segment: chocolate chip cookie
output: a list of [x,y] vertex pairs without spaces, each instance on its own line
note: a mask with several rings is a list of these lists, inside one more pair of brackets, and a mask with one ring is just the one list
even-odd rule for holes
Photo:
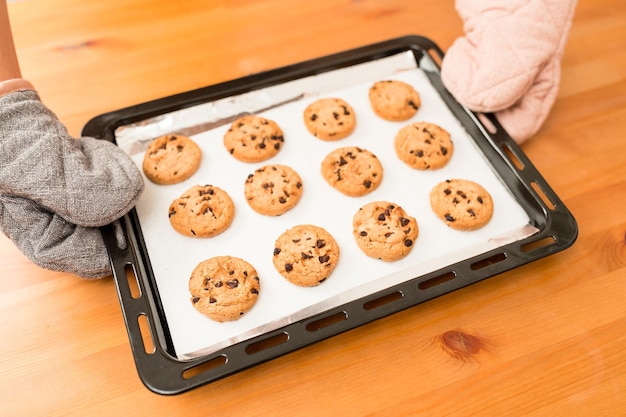
[[254,115],[246,115],[235,120],[225,134],[223,140],[224,145],[229,153],[238,160],[244,162],[260,162],[268,159],[276,155],[280,150],[284,142],[284,135],[282,130],[278,124],[274,121],[266,118]]
[[230,225],[234,216],[235,206],[227,192],[215,186],[209,185],[195,185],[186,191],[170,204],[168,214],[171,225],[177,232],[190,237],[206,238],[215,236],[226,230]]
[[393,121],[404,121],[409,119],[415,115],[421,104],[420,95],[410,84],[396,80],[383,80],[375,83],[370,87],[368,96],[372,109],[376,115],[386,120]]
[[198,169],[200,165],[202,152],[198,145],[189,137],[177,134],[168,134],[155,139],[149,144],[144,156],[142,167],[144,173],[149,180],[157,184],[166,185],[182,182],[192,176]]
[[277,271],[290,282],[299,286],[309,287],[318,285],[327,279],[335,268],[339,260],[340,250],[338,245],[332,235],[324,229],[313,225],[307,224],[293,227],[280,235],[276,241],[273,256],[273,262]]
[[340,140],[350,135],[354,130],[356,126],[356,115],[353,109],[345,100],[338,98],[322,98],[310,104],[305,110],[303,114],[305,126],[309,132],[321,140],[330,141]]
[[261,214],[271,216],[277,216],[286,212],[295,206],[298,202],[302,194],[303,184],[300,176],[295,170],[288,166],[277,164],[261,167],[248,176],[245,182],[244,192],[246,200],[252,209]]
[[457,230],[466,231],[476,230],[486,225],[492,217],[494,206],[492,198],[488,191],[483,187],[477,183],[469,180],[461,179],[449,179],[438,184],[431,190],[430,197],[430,204],[433,211],[445,224]]
[[257,272],[253,266],[243,259],[231,256],[218,256],[200,262],[192,272],[189,282],[190,300],[194,308],[214,321],[223,322],[236,320],[252,309],[258,299],[260,288],[260,280]]
[[367,256],[389,262],[398,260],[408,255],[412,249],[418,236],[418,225],[416,219],[408,215],[404,209],[395,203],[384,201],[375,201],[362,206],[355,214],[353,220],[353,236],[358,246]]
[[394,144],[396,153],[399,159],[411,167],[419,170],[438,169],[443,167],[448,163],[452,156],[453,152],[453,144],[449,132],[436,124],[425,122],[417,122],[408,125],[400,129],[395,137]]
[[371,151],[353,146],[339,148],[329,153],[324,159],[321,165],[321,172],[324,179],[334,188],[346,195],[351,196],[362,196],[372,192],[381,184],[383,177],[383,168],[381,163],[377,157]]

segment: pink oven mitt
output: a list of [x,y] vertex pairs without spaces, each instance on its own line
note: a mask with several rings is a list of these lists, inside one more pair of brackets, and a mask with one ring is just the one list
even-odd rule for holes
[[445,86],[457,100],[473,111],[495,114],[499,122],[517,143],[521,143],[535,134],[544,122],[555,100],[560,82],[560,63],[577,0],[456,0],[456,8],[464,23],[465,36],[456,40],[447,51],[442,64],[442,79]]

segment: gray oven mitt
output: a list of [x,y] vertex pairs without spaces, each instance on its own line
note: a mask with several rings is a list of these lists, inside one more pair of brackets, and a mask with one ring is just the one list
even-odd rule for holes
[[70,136],[64,126],[50,110],[42,104],[36,91],[26,89],[13,92],[0,97],[0,228],[28,258],[38,265],[51,270],[69,272],[85,278],[100,278],[111,274],[108,254],[98,227],[114,222],[131,209],[143,190],[144,185],[141,172],[127,154],[112,143],[87,137],[75,139]]

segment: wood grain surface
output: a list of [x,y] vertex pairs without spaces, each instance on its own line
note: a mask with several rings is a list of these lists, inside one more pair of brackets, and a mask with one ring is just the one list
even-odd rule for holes
[[[84,281],[74,276],[40,269],[25,258],[6,237],[0,235],[0,415],[5,416],[479,416],[626,416],[626,3],[622,0],[583,0],[579,2],[563,60],[561,89],[554,107],[542,130],[522,148],[574,215],[579,225],[579,238],[571,248],[183,394],[163,397],[146,389],[137,375],[113,280]],[[76,136],[90,118],[115,109],[403,35],[420,34],[431,38],[445,50],[463,30],[452,0],[186,0],[10,0],[9,11],[23,76],[33,82],[44,101]]]

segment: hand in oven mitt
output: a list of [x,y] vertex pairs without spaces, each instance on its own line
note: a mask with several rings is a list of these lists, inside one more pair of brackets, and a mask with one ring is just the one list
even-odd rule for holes
[[44,106],[30,84],[23,80],[9,80],[0,84],[0,111],[0,228],[31,261],[44,268],[72,273],[85,278],[100,278],[111,274],[108,254],[98,227],[114,222],[130,210],[142,192],[144,184],[140,171],[128,155],[112,143],[92,138],[72,139],[54,114]]
[[456,0],[456,8],[464,23],[465,36],[458,39],[452,44],[443,59],[441,76],[445,86],[457,100],[473,111],[487,113],[495,113],[498,121],[517,143],[521,143],[535,134],[544,122],[555,100],[560,81],[560,63],[577,0],[485,0],[481,1],[467,0]]

